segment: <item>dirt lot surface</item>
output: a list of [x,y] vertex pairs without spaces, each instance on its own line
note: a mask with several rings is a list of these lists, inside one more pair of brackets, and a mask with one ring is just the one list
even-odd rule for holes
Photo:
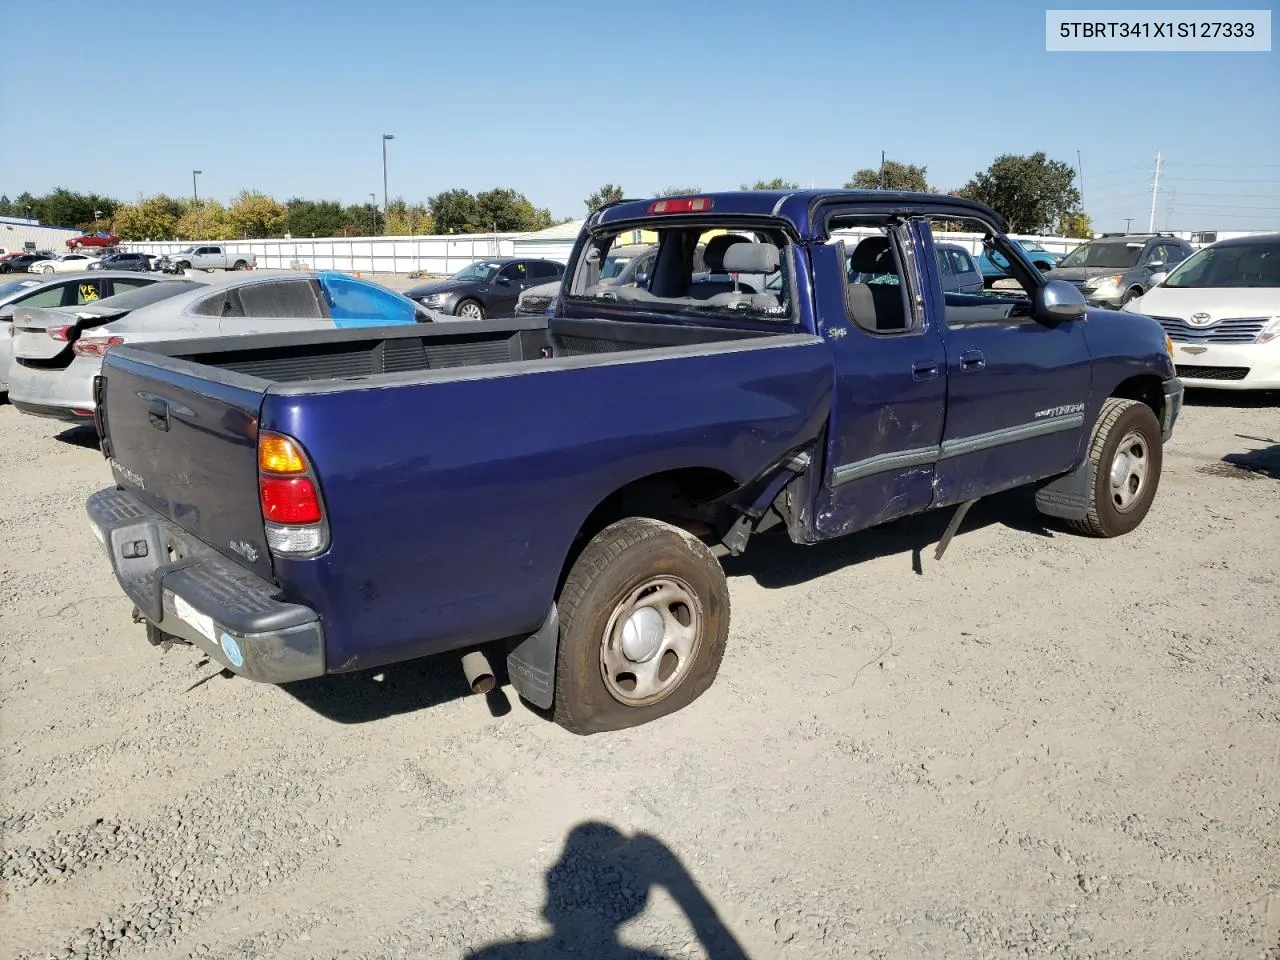
[[1280,958],[1280,443],[1277,401],[1192,399],[1166,455],[1165,476],[1152,514],[1137,532],[1113,541],[1088,541],[1042,525],[1022,493],[980,503],[941,562],[930,551],[948,518],[931,514],[813,549],[762,538],[730,566],[734,619],[724,668],[710,692],[683,713],[625,733],[577,739],[508,697],[468,697],[452,657],[283,689],[218,678],[184,693],[211,670],[191,649],[149,647],[83,518],[83,498],[110,478],[91,436],[0,407],[0,638],[4,957],[417,958],[487,957],[942,958]]

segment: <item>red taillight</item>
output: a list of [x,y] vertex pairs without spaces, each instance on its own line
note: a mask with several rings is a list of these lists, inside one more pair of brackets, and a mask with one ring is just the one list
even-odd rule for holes
[[62,325],[52,325],[46,328],[46,332],[49,337],[57,341],[67,342],[69,332],[74,328],[74,325],[60,324]]
[[702,197],[700,198],[674,198],[658,200],[652,203],[649,208],[649,214],[667,214],[697,212],[706,212],[712,209],[712,198]]
[[87,338],[76,341],[72,347],[73,353],[82,356],[92,356],[103,357],[110,346],[120,345],[125,342],[123,337],[114,336],[101,338]]
[[318,494],[310,477],[282,477],[262,475],[260,479],[260,492],[264,519],[270,523],[293,525],[318,523],[323,519]]

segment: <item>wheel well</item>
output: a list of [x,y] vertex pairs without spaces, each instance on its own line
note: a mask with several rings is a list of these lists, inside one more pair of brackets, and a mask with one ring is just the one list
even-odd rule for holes
[[713,468],[693,467],[664,471],[632,481],[603,499],[588,515],[574,537],[560,576],[556,592],[584,546],[603,529],[616,521],[629,517],[646,517],[663,521],[683,528],[699,537],[714,532],[715,509],[710,505],[743,486],[728,474]]
[[1158,421],[1162,421],[1164,398],[1162,379],[1153,374],[1143,374],[1124,381],[1111,391],[1110,397],[1135,400],[1145,403],[1151,408]]

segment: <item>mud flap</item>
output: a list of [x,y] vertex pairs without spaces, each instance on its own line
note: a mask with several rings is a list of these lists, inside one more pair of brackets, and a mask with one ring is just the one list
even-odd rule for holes
[[555,670],[559,635],[559,624],[557,606],[553,603],[541,627],[534,633],[520,642],[508,653],[507,662],[508,673],[513,687],[522,698],[543,709],[550,709],[553,703]]
[[1088,515],[1091,487],[1094,480],[1091,462],[1087,458],[1081,465],[1071,472],[1055,478],[1038,488],[1035,497],[1036,506],[1039,512],[1045,515],[1066,519],[1083,519]]

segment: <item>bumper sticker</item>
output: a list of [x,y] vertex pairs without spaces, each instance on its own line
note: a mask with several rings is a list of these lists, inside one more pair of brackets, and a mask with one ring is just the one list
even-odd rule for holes
[[182,598],[174,595],[174,606],[175,612],[178,617],[212,642],[216,639],[214,624],[212,618],[197,611]]
[[221,634],[221,646],[224,653],[232,664],[236,667],[241,667],[244,663],[244,659],[243,654],[236,640],[230,635],[225,632]]

